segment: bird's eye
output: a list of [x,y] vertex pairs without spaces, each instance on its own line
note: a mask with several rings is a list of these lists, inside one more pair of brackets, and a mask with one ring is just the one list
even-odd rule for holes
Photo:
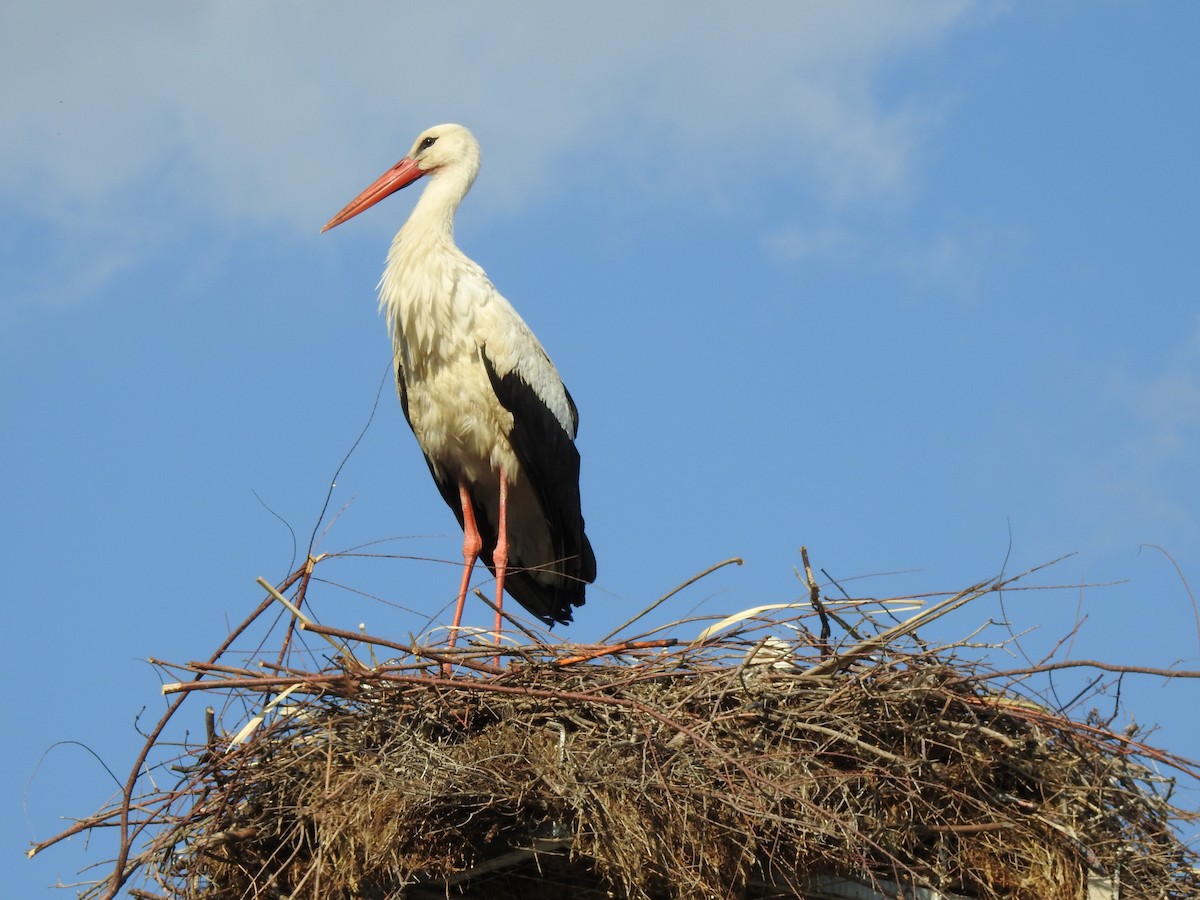
[[428,149],[436,142],[437,138],[431,136],[422,140],[418,147],[418,152],[422,152]]

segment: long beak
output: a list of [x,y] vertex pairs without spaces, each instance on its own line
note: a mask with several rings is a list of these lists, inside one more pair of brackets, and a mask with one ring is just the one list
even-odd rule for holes
[[427,173],[419,168],[417,162],[410,157],[405,157],[385,172],[337,214],[320,230],[323,233],[364,211],[386,197],[412,183]]

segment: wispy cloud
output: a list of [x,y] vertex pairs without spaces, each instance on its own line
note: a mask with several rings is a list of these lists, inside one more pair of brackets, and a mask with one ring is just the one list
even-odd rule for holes
[[[970,306],[988,295],[988,283],[998,270],[1011,265],[1028,246],[1028,239],[1020,225],[996,225],[979,218],[962,222],[952,228],[935,226],[927,233],[910,229],[911,219],[878,222],[865,217],[842,217],[834,208],[823,225],[779,227],[764,236],[763,245],[772,258],[784,263],[821,262],[858,267],[868,265],[885,277],[907,287],[906,295],[937,305]],[[897,226],[906,228],[904,234],[896,233]]]
[[650,172],[655,179],[814,178],[836,193],[887,191],[905,179],[921,130],[911,102],[886,107],[878,100],[878,80],[891,64],[940,41],[978,5],[962,0],[932,0],[906,4],[766,4],[753,13],[719,3],[695,4],[681,23],[678,10],[633,4],[530,6],[525,12],[476,6],[417,11],[379,2],[326,11],[283,4],[125,5],[121,15],[85,2],[19,5],[7,13],[0,76],[7,85],[4,138],[0,138],[0,190],[25,216],[98,215],[114,193],[167,192],[207,214],[307,227],[346,193],[402,152],[414,132],[438,120],[465,120],[485,136],[488,155],[502,158],[510,188],[492,187],[493,201],[506,203],[533,189],[569,148],[596,143],[621,167]]
[[1200,487],[1200,478],[1195,461],[1200,458],[1200,315],[1191,334],[1164,355],[1160,369],[1142,376],[1121,370],[1100,386],[1110,398],[1106,410],[1113,420],[1111,431],[1116,442],[1082,449],[1091,459],[1080,466],[1070,487],[1078,505],[1095,510],[1094,522],[1119,524],[1127,530],[1130,523],[1151,542],[1164,530],[1184,529],[1194,533],[1200,526],[1200,517],[1187,501]]
[[811,259],[833,260],[838,259],[845,260],[857,255],[857,240],[849,228],[835,224],[808,228],[792,226],[779,229],[764,236],[764,242],[769,252],[778,259],[786,261],[797,261]]
[[956,305],[970,306],[989,293],[989,283],[998,272],[1012,266],[1023,252],[1028,252],[1028,236],[1020,225],[999,225],[978,219],[961,222],[954,227],[938,229],[927,235],[920,235],[900,249],[893,249],[884,262],[900,277],[913,287],[913,295],[930,298],[934,302],[950,302]]

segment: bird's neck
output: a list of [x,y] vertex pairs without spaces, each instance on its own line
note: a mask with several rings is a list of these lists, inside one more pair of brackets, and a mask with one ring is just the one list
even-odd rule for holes
[[447,168],[434,171],[428,177],[428,181],[409,218],[397,237],[412,245],[446,243],[453,244],[453,224],[456,211],[469,190],[474,179],[474,172],[467,168]]
[[[408,220],[395,236],[389,249],[387,268],[396,277],[419,270],[430,276],[441,266],[460,254],[454,240],[453,218],[459,200],[451,198],[452,202],[446,202],[428,189],[422,195]],[[429,187],[437,187],[436,182]]]
[[436,336],[422,332],[422,325],[430,312],[446,300],[444,289],[449,271],[470,263],[454,243],[453,216],[470,186],[471,177],[456,176],[453,170],[442,170],[432,175],[408,220],[396,235],[389,250],[386,268],[380,283],[380,304],[392,327],[423,346],[433,341]]

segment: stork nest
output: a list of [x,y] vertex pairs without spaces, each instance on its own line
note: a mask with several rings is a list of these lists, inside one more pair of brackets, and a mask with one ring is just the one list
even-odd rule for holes
[[[111,874],[83,897],[190,898],[413,898],[456,897],[699,898],[848,897],[847,884],[889,895],[1049,900],[1106,896],[1128,898],[1200,898],[1200,868],[1176,828],[1197,816],[1172,804],[1176,778],[1197,779],[1194,764],[1148,746],[1135,728],[1116,732],[1096,713],[1078,722],[1035,697],[1030,680],[1064,662],[1002,672],[977,659],[976,643],[928,647],[916,631],[954,609],[1012,584],[998,579],[923,607],[908,619],[888,618],[821,600],[814,586],[806,604],[755,610],[718,624],[687,645],[652,635],[606,645],[468,646],[454,654],[301,622],[339,647],[331,662],[312,672],[296,666],[302,636],[289,627],[273,663],[242,668],[211,661],[167,668],[193,677],[165,687],[177,700],[150,739],[122,798],[35,851],[71,833],[119,824],[122,849]],[[226,700],[220,717],[209,710],[208,734],[157,765],[175,773],[169,783],[143,774],[167,718],[197,692]],[[286,583],[301,600],[313,562]]]

